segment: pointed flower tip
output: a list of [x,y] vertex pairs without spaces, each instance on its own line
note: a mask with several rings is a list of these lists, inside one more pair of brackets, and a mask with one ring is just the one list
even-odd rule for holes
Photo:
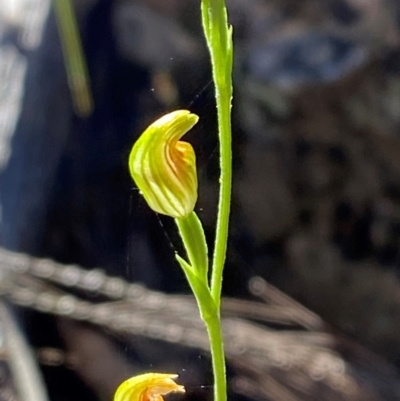
[[189,143],[180,141],[181,137],[191,129],[198,121],[199,117],[187,110],[177,110],[161,117],[148,127],[133,146],[129,159],[129,167],[131,175],[150,207],[155,211],[176,218],[183,218],[193,211],[197,198],[197,181],[196,158],[193,148]]
[[194,126],[197,122],[199,118],[196,114],[192,113],[188,110],[176,110],[165,115],[161,117],[152,124],[149,128],[153,126],[161,129],[170,126],[172,129],[175,125],[175,128],[181,130],[182,136]]
[[172,392],[180,392],[184,394],[185,390],[184,386],[176,384],[174,380],[179,376],[176,374],[154,373],[146,373],[131,378],[123,382],[118,388],[114,397],[114,401],[163,401],[163,395],[166,395]]

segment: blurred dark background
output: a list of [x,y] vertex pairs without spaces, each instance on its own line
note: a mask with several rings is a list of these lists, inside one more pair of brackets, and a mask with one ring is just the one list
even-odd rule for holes
[[[233,125],[234,176],[230,238],[224,282],[224,294],[240,298],[248,297],[247,282],[257,274],[319,314],[329,324],[400,368],[400,6],[396,0],[227,0],[231,21],[234,27],[235,53]],[[48,1],[34,1],[22,16],[16,2],[0,6],[0,196],[1,212],[0,243],[4,248],[91,268],[101,266],[108,273],[169,293],[189,292],[172,254],[180,245],[171,220],[151,212],[139,195],[127,172],[127,157],[134,141],[147,125],[163,113],[178,108],[188,108],[200,116],[200,123],[188,136],[196,150],[200,183],[200,195],[197,210],[205,225],[210,245],[213,241],[218,185],[218,150],[213,93],[209,63],[200,25],[199,0],[78,0],[74,4],[90,78],[95,110],[86,118],[78,117],[73,110],[57,26]],[[50,316],[27,313],[21,316],[33,346],[63,346],[58,327]],[[46,380],[75,383],[70,397],[96,399],[85,386],[79,387],[71,378],[47,372]],[[50,394],[57,394],[57,384]]]

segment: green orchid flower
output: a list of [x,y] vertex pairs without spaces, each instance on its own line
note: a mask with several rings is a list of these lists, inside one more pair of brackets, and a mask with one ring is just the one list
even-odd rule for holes
[[194,209],[198,194],[198,187],[195,152],[189,143],[180,141],[181,137],[191,129],[198,122],[198,116],[186,110],[177,110],[163,116],[150,125],[143,133],[133,146],[129,159],[129,167],[131,175],[149,206],[156,212],[176,218],[186,218]]

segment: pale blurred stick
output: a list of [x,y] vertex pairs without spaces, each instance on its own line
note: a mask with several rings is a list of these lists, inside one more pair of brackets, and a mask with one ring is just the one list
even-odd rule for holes
[[54,0],[54,7],[65,63],[67,76],[75,113],[80,117],[87,117],[93,112],[93,101],[90,86],[88,71],[83,51],[76,19],[72,5],[70,0]]
[[30,347],[15,321],[16,320],[2,300],[0,303],[0,318],[2,333],[5,337],[6,344],[8,351],[8,355],[11,372],[14,380],[16,390],[21,401],[49,401],[44,383],[39,371],[37,364]]

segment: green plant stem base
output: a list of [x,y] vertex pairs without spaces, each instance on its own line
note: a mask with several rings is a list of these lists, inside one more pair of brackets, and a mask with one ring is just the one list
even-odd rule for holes
[[207,328],[210,344],[213,371],[214,375],[214,397],[215,401],[226,401],[227,399],[226,367],[223,340],[223,336],[220,316],[219,315],[212,317],[204,321]]

